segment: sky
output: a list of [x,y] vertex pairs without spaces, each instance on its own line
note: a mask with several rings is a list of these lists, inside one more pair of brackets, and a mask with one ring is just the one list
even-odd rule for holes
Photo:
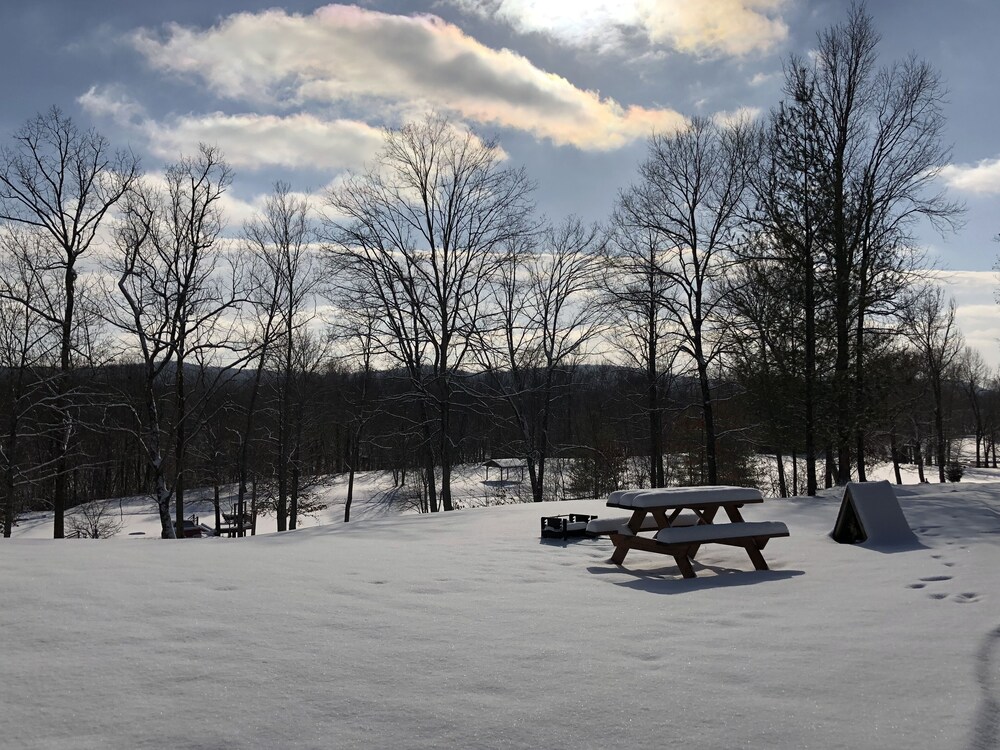
[[[150,172],[207,142],[219,146],[237,173],[226,208],[233,228],[249,217],[278,178],[318,196],[348,170],[360,170],[381,145],[381,130],[435,109],[500,142],[512,165],[524,165],[536,183],[538,208],[555,221],[572,212],[592,221],[607,217],[618,191],[632,182],[651,132],[669,130],[693,115],[722,116],[745,112],[761,118],[782,99],[782,64],[791,55],[808,55],[819,31],[845,19],[847,3],[819,0],[490,0],[372,1],[349,5],[243,0],[175,0],[166,4],[114,0],[36,0],[31,3],[4,2],[0,16],[0,142],[32,115],[56,104],[83,125],[96,127],[116,144],[132,148]],[[947,89],[945,138],[952,156],[939,181],[950,197],[966,204],[963,228],[944,237],[927,227],[918,239],[959,304],[959,321],[968,340],[992,363],[1000,363],[1000,317],[994,301],[1000,206],[1000,93],[995,32],[1000,26],[1000,4],[993,0],[870,0],[867,6],[881,35],[880,60],[886,64],[915,53],[938,70]]]

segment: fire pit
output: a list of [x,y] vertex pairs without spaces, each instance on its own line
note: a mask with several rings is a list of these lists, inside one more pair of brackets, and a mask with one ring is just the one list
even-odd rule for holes
[[587,525],[590,521],[596,519],[597,515],[575,514],[565,514],[541,518],[541,538],[557,538],[565,540],[570,537],[577,537],[586,535]]

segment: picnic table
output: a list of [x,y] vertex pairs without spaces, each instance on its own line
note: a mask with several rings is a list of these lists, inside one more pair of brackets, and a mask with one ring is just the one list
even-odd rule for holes
[[[673,556],[683,576],[690,579],[696,576],[691,563],[701,545],[711,543],[743,547],[757,570],[768,570],[761,551],[771,538],[789,535],[784,523],[771,521],[745,522],[740,510],[744,505],[762,503],[763,497],[758,489],[729,486],[706,486],[701,487],[678,487],[612,492],[606,505],[633,511],[627,522],[610,530],[610,536],[615,548],[611,561],[621,566],[630,549],[638,549]],[[729,522],[716,523],[721,510]],[[642,531],[654,531],[652,536],[641,536]]]

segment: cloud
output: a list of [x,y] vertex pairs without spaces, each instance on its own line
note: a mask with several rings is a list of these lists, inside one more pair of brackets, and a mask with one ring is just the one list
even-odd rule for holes
[[520,33],[541,33],[565,45],[603,49],[627,46],[630,39],[638,35],[651,44],[698,56],[741,56],[768,51],[788,36],[788,28],[779,15],[787,0],[567,0],[563,2],[539,2],[535,0],[443,0],[465,11],[505,22]]
[[977,305],[963,304],[956,296],[956,321],[968,345],[976,349],[988,364],[994,367],[1000,365],[1000,329],[997,324],[997,307],[996,303]]
[[1000,278],[995,271],[954,271],[934,270],[927,273],[928,278],[943,286],[956,302],[956,321],[965,338],[967,344],[977,349],[991,367],[1000,366],[1000,318],[996,301]]
[[758,87],[766,85],[780,78],[781,73],[777,72],[768,73],[756,72],[748,82],[751,87]]
[[328,5],[308,15],[289,14],[280,9],[231,15],[210,29],[200,30],[170,24],[159,34],[144,29],[133,34],[133,44],[157,70],[199,78],[221,97],[288,108],[319,104],[359,105],[393,117],[401,111],[432,108],[452,112],[467,120],[525,131],[558,144],[589,150],[613,150],[657,131],[670,131],[684,126],[684,117],[673,110],[623,105],[596,92],[579,89],[563,77],[541,70],[515,51],[489,49],[454,26],[433,15],[398,16],[352,6]]
[[984,159],[973,165],[948,165],[941,170],[941,176],[949,186],[955,189],[972,193],[989,194],[1000,193],[1000,157],[993,159]]
[[195,151],[199,143],[217,144],[232,167],[258,169],[271,166],[324,169],[358,168],[373,157],[383,143],[382,131],[362,122],[342,119],[324,120],[311,114],[303,113],[280,116],[261,114],[226,114],[219,112],[173,116],[162,122],[150,118],[142,107],[119,90],[92,88],[77,100],[90,115],[107,117],[142,134],[153,154],[169,161]]
[[758,107],[741,107],[731,111],[720,111],[715,113],[712,118],[717,125],[725,127],[751,123],[760,117],[762,110]]

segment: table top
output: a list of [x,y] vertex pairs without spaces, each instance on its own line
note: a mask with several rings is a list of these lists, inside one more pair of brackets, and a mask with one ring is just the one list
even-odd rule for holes
[[710,507],[724,505],[738,505],[763,502],[763,495],[755,488],[750,488],[731,486],[701,486],[697,487],[673,487],[652,489],[617,491],[610,494],[607,502],[607,506],[634,509],[666,508],[665,509]]

